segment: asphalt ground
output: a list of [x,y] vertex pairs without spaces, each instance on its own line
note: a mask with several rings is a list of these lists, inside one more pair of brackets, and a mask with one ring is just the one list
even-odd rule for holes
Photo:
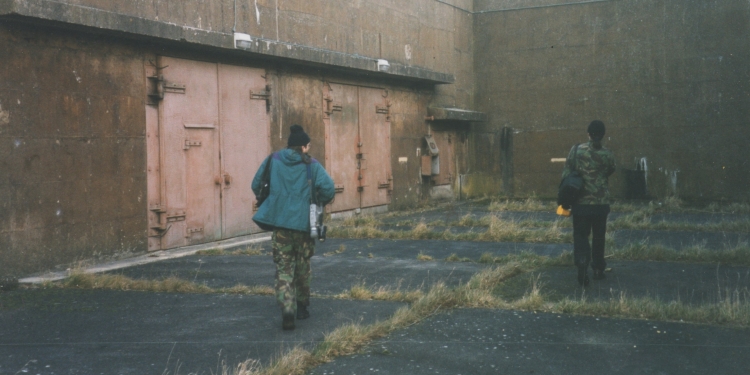
[[[427,290],[438,281],[455,288],[489,265],[473,262],[445,262],[451,254],[477,261],[485,252],[497,256],[527,252],[554,257],[573,247],[569,244],[533,244],[424,240],[330,239],[316,247],[313,267],[311,318],[298,322],[294,332],[281,331],[280,313],[273,296],[168,293],[24,287],[0,295],[0,374],[221,374],[222,363],[230,367],[250,358],[266,364],[296,346],[310,350],[336,328],[349,323],[369,324],[388,318],[405,303],[335,298],[358,285],[406,291]],[[624,374],[746,374],[750,364],[750,330],[737,327],[493,309],[457,309],[437,313],[422,321],[374,341],[360,351],[309,370],[308,374],[571,374],[619,373]],[[576,284],[574,267],[547,267],[516,276],[497,286],[493,292],[505,300],[519,299],[536,285],[548,300],[608,301],[623,296],[653,298],[667,302],[674,301],[697,306],[721,302],[730,292],[747,302],[750,285],[750,268],[733,265],[610,260],[606,280],[594,281],[585,290]],[[172,257],[160,254],[165,260],[105,271],[137,279],[160,280],[176,277],[215,288],[238,286],[273,286],[274,270],[268,241],[254,246],[265,252],[261,255],[191,255]],[[724,233],[696,232],[640,231],[614,233],[617,243],[640,242],[661,238],[676,247],[694,243],[718,250],[743,238],[726,238]],[[455,215],[482,214],[481,210],[457,206]],[[433,260],[417,260],[419,254],[432,256]],[[748,215],[738,215],[735,220],[748,220]]]

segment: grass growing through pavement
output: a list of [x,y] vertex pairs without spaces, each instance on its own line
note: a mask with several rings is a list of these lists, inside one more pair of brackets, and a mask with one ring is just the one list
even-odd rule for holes
[[463,241],[486,241],[509,242],[550,243],[572,243],[572,234],[563,232],[556,222],[542,229],[530,229],[524,228],[514,221],[502,220],[493,215],[487,219],[486,230],[481,232],[454,233],[447,229],[442,232],[432,231],[426,223],[419,223],[410,230],[383,230],[378,228],[378,222],[369,221],[357,226],[330,226],[328,233],[328,238],[370,238],[393,239],[408,239],[412,240],[425,239]]
[[199,293],[203,294],[218,293],[252,295],[275,295],[273,287],[269,286],[252,286],[238,285],[228,288],[212,288],[205,285],[174,277],[170,277],[162,280],[143,280],[133,279],[126,276],[113,274],[91,274],[80,272],[74,272],[70,276],[59,283],[51,283],[45,286],[59,286],[64,288],[87,289],[97,289],[127,291],[165,292],[170,293]]
[[553,202],[549,201],[549,202],[542,201],[534,197],[531,197],[524,200],[512,200],[508,199],[504,200],[492,200],[488,206],[488,211],[552,211],[556,206]]
[[242,248],[231,251],[226,250],[217,248],[197,251],[195,255],[208,256],[236,255],[243,255],[252,256],[265,255],[265,253],[260,246],[248,246],[243,248]]
[[641,243],[639,244],[631,244],[624,247],[615,249],[609,253],[608,258],[623,260],[668,261],[673,262],[714,263],[742,266],[750,266],[750,246],[746,243],[741,243],[736,246],[727,248],[720,250],[709,249],[704,246],[695,246],[677,251],[677,250],[659,245],[650,245]]
[[[480,271],[467,283],[451,289],[440,283],[434,285],[429,292],[421,295],[408,306],[400,309],[388,320],[369,325],[347,324],[326,335],[324,341],[309,352],[297,347],[265,368],[256,367],[247,372],[232,372],[233,375],[255,375],[302,374],[311,368],[330,361],[337,356],[353,354],[373,340],[385,336],[394,331],[416,323],[434,314],[455,308],[499,308],[587,315],[645,319],[682,321],[700,323],[723,324],[744,327],[750,326],[750,300],[747,294],[732,293],[715,305],[691,306],[676,302],[667,302],[646,298],[633,298],[622,294],[619,299],[601,302],[589,302],[584,299],[577,300],[567,299],[557,302],[546,301],[540,285],[536,283],[526,295],[519,299],[511,301],[502,301],[491,292],[496,286],[510,278],[545,265],[556,265],[570,261],[565,257],[551,258],[530,254],[521,254],[513,256],[499,257],[494,261],[500,265]],[[363,296],[370,297],[370,292],[360,292]]]

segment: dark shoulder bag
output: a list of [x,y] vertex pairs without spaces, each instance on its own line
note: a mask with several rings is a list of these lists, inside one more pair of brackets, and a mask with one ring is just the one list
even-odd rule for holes
[[571,171],[561,182],[558,189],[558,195],[557,204],[567,208],[571,206],[577,202],[579,198],[583,195],[584,191],[583,184],[584,186],[583,178],[577,170],[577,161],[576,163],[578,145],[576,145],[574,149],[573,165]]
[[264,169],[261,176],[261,184],[260,191],[256,198],[257,202],[257,206],[259,206],[267,199],[270,194],[271,165],[272,161],[273,153],[267,157]]

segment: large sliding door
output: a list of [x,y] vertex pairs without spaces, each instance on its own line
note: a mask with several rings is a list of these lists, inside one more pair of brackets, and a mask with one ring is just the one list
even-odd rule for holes
[[324,90],[324,120],[326,124],[326,164],[336,185],[336,197],[331,207],[331,213],[390,204],[391,180],[390,143],[390,124],[388,95],[387,90],[333,83],[326,83]]
[[269,121],[264,100],[256,100],[266,89],[262,70],[172,58],[160,57],[155,67],[146,68],[152,87],[152,103],[147,110],[148,127],[149,229],[149,250],[155,250],[213,241],[259,231],[251,220],[254,197],[249,186],[254,173],[269,150]]

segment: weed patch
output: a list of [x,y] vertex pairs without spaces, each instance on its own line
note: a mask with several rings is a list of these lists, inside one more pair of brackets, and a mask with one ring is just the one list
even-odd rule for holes
[[246,286],[241,284],[228,288],[215,288],[174,277],[158,280],[136,280],[123,275],[103,274],[91,274],[76,272],[60,282],[47,284],[47,287],[57,287],[77,289],[93,289],[127,291],[161,292],[168,293],[193,293],[208,294],[212,293],[223,294],[260,295],[275,295],[275,290],[270,286]]
[[665,247],[660,245],[651,245],[641,243],[637,244],[632,244],[612,251],[608,256],[608,258],[623,260],[667,261],[675,262],[716,263],[745,266],[750,266],[750,246],[745,243],[729,248],[718,250],[708,249],[704,246],[695,246],[678,251],[674,249]]

